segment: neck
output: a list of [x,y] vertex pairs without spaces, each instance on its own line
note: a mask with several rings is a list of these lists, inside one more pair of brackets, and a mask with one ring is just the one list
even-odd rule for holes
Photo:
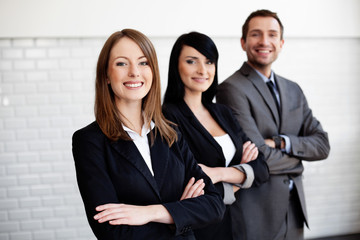
[[120,116],[121,120],[125,126],[131,129],[141,135],[141,133],[142,127],[144,123],[141,106],[142,104],[140,100],[139,102],[135,102],[127,103],[119,102],[117,103],[117,107],[120,113]]
[[270,65],[266,65],[254,64],[248,61],[247,62],[250,66],[258,71],[268,78],[270,78],[271,74],[271,63]]
[[185,102],[191,110],[191,111],[195,113],[196,112],[199,110],[203,109],[204,106],[203,105],[201,100],[202,96],[202,93],[196,94],[192,94],[185,92],[184,100]]

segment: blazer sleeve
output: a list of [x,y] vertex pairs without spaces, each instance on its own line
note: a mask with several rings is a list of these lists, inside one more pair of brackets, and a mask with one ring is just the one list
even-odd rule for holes
[[[247,163],[253,170],[255,177],[251,187],[256,187],[269,180],[269,169],[264,157],[264,156],[260,149],[258,155],[256,159]],[[230,117],[235,127],[237,136],[241,139],[242,143],[249,141],[253,142],[246,134],[243,130],[239,123],[230,109],[229,107],[228,109],[228,113],[227,113]],[[241,163],[237,166],[241,167]]]
[[298,174],[302,172],[304,168],[298,168],[301,164],[300,160],[294,157],[290,157],[290,156],[281,152],[281,150],[271,148],[265,144],[264,138],[258,128],[257,123],[252,114],[252,103],[251,101],[237,84],[235,84],[234,78],[241,78],[241,73],[237,72],[232,79],[226,80],[218,86],[216,98],[218,102],[228,106],[232,109],[235,117],[243,128],[247,135],[259,148],[259,149],[264,155],[267,164],[269,168],[270,174]]
[[283,133],[290,138],[291,144],[291,154],[294,156],[303,160],[313,161],[314,160],[321,160],[327,158],[329,154],[330,150],[330,146],[327,132],[324,131],[319,121],[313,116],[312,111],[309,107],[306,98],[301,89],[298,85],[294,83],[295,86],[293,88],[297,89],[299,97],[301,95],[302,109],[303,110],[302,117],[303,115],[302,125],[300,130],[299,135],[289,134]]
[[[244,78],[240,72],[237,72],[232,76],[219,85],[216,97],[217,101],[230,107],[233,111],[236,118],[246,133],[259,148],[259,149],[264,155],[265,160],[268,165],[271,174],[301,174],[303,170],[303,166],[301,163],[302,158],[299,157],[299,155],[287,154],[278,149],[271,148],[265,144],[264,138],[257,125],[257,122],[253,115],[252,105],[254,104],[249,96],[247,96],[246,89],[254,87],[246,85],[252,83],[245,81],[246,84],[240,86],[236,83],[239,78]],[[307,136],[310,138],[299,137],[295,135],[290,135],[287,133],[280,133],[286,135],[287,135],[294,144],[291,150],[303,154],[305,153],[296,149],[300,146],[308,146],[305,142],[314,136]],[[304,130],[303,134],[308,134],[315,129],[306,128],[305,126],[320,126],[312,122],[313,117],[309,112],[304,114],[308,116],[303,129]],[[327,140],[327,135],[320,134],[323,136],[317,139],[323,142],[322,146],[324,146],[325,153],[329,151]],[[309,155],[315,153],[307,151]],[[308,108],[306,104],[304,109]],[[305,110],[306,113],[309,110]],[[314,144],[316,141],[312,141]]]
[[[111,240],[128,239],[127,234],[131,231],[127,225],[113,226],[107,223],[98,223],[93,217],[98,212],[94,209],[99,205],[110,203],[119,203],[117,195],[112,182],[108,174],[105,158],[105,151],[106,139],[104,135],[98,131],[88,127],[87,130],[82,129],[73,134],[72,142],[73,146],[72,150],[75,163],[77,182],[84,204],[88,221],[97,239],[104,240]],[[139,226],[140,229],[143,226]]]
[[[166,118],[172,122],[175,123],[178,130],[183,133],[183,128],[182,124],[180,124],[184,117],[177,106],[173,104],[164,104],[163,107],[163,113]],[[225,191],[226,189],[225,188],[229,189],[228,185],[221,182],[217,182],[219,183],[214,184],[215,187],[220,194],[226,204],[229,204],[235,197],[231,195],[234,195],[233,191],[229,196],[230,191]],[[189,146],[190,150],[192,149]],[[185,139],[184,135],[183,138]],[[232,190],[232,185],[231,188]]]
[[175,234],[178,235],[186,232],[192,229],[200,228],[210,224],[220,222],[225,212],[225,206],[220,195],[215,188],[210,179],[201,169],[198,165],[182,136],[180,132],[178,132],[178,140],[172,147],[174,151],[181,155],[186,167],[186,184],[190,179],[191,177],[195,177],[196,180],[203,179],[206,187],[204,188],[205,194],[195,198],[191,198],[180,201],[172,202],[163,204],[172,216],[175,224],[176,230]]

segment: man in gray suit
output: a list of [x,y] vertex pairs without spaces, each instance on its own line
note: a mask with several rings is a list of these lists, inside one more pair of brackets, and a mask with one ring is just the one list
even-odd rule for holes
[[240,204],[231,206],[243,213],[244,219],[241,221],[234,219],[233,227],[238,226],[244,229],[242,237],[237,235],[237,239],[264,240],[272,240],[285,239],[290,240],[303,239],[304,224],[308,224],[302,180],[303,160],[310,161],[319,160],[327,158],[330,148],[327,133],[323,130],[319,121],[315,118],[299,85],[276,74],[272,71],[271,66],[276,59],[284,44],[283,35],[283,26],[276,13],[266,10],[259,10],[250,14],[243,26],[241,44],[247,55],[248,61],[244,63],[242,67],[218,86],[217,102],[230,106],[245,132],[264,154],[270,170],[270,180],[257,188],[246,189],[237,192],[237,197],[241,198]]

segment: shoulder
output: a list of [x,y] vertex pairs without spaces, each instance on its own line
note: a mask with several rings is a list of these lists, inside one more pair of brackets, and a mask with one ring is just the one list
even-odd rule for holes
[[105,137],[98,124],[96,121],[94,121],[88,125],[74,132],[73,136],[73,140],[82,139],[97,139],[100,137]]
[[289,79],[284,77],[280,75],[275,74],[276,78],[279,84],[285,85],[288,90],[293,90],[293,91],[295,90],[301,92],[302,92],[302,90],[299,84],[294,81],[290,80]]
[[185,121],[189,115],[192,115],[189,113],[189,109],[185,106],[183,102],[180,102],[176,104],[171,103],[167,103],[163,105],[162,110],[165,117],[166,118],[177,123]]
[[163,103],[162,110],[165,115],[170,114],[177,114],[179,111],[180,113],[179,108],[177,104],[169,103],[165,103],[164,105]]
[[224,115],[230,115],[232,114],[232,110],[227,106],[223,104],[219,103],[212,103],[207,106],[207,107],[214,112]]
[[231,108],[226,105],[219,103],[213,103],[209,108],[209,110],[213,112],[216,116],[217,114],[217,119],[223,123],[224,124],[226,124],[230,126],[232,125],[236,125],[237,123]]

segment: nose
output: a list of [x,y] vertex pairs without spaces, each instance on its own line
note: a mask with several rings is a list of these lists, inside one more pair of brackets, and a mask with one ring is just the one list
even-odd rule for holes
[[269,40],[267,36],[264,34],[263,34],[260,40],[260,44],[261,43],[265,45],[268,44]]
[[135,64],[131,64],[129,68],[128,76],[131,77],[139,77],[140,73],[139,72],[138,66]]
[[206,73],[206,67],[204,63],[199,63],[198,65],[197,72],[198,74],[203,75]]

